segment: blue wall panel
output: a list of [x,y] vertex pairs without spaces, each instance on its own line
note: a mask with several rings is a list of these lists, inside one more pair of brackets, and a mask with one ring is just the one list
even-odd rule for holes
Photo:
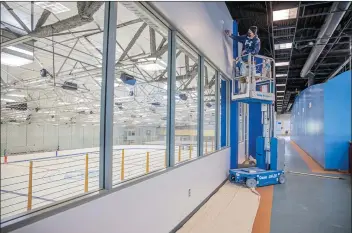
[[351,71],[343,73],[328,81],[324,87],[324,106],[325,144],[325,159],[326,157],[325,165],[326,169],[333,169],[348,170],[348,152],[349,142],[351,139]]
[[325,166],[324,145],[324,91],[323,84],[319,84],[310,87],[301,92],[296,98],[291,114],[291,124],[293,125],[292,134],[291,138],[305,151],[311,155],[314,159],[324,167]]
[[348,143],[351,139],[351,72],[349,71],[334,78],[323,84],[314,85],[302,91],[296,99],[291,112],[291,139],[294,141],[323,167],[326,169],[331,169],[348,170]]

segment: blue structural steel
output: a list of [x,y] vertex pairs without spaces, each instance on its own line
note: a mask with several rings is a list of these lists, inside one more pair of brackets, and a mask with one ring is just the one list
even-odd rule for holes
[[220,125],[221,129],[220,143],[221,147],[225,147],[227,142],[227,124],[226,126],[227,120],[227,106],[227,96],[228,96],[226,91],[227,87],[227,82],[223,80],[221,80],[221,86],[220,90],[221,100],[220,106],[221,104],[221,113],[220,111],[221,117],[221,123],[220,121],[221,127]]
[[[230,168],[233,169],[238,167],[238,102],[236,101],[231,101],[230,106],[230,141],[231,151],[230,164]],[[233,58],[236,58],[238,55],[238,43],[233,43]],[[233,20],[233,34],[237,35],[238,33],[238,28],[237,21]],[[232,93],[232,81],[229,82],[231,82],[230,87],[230,93]]]
[[325,169],[348,170],[348,143],[352,140],[351,131],[351,71],[347,71],[339,75],[325,83],[314,85],[302,91],[296,99],[292,109],[291,118],[291,139],[295,142]]
[[261,103],[249,103],[249,151],[249,155],[250,155],[254,158],[256,158],[256,140],[257,138],[262,136],[263,134],[263,128],[261,122],[261,113],[262,115],[261,108]]

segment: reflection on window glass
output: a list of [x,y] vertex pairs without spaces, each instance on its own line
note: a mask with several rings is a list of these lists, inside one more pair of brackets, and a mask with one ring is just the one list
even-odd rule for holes
[[177,163],[197,157],[197,132],[198,112],[197,107],[198,97],[197,93],[198,71],[198,55],[179,38],[176,39],[177,46],[176,53],[176,71],[175,116],[175,163]]
[[[226,97],[226,85],[223,85],[224,80],[222,78],[219,82],[219,91],[220,89],[219,97],[220,99],[219,104],[220,102],[219,111],[220,120],[219,118],[220,124],[220,128],[219,126],[220,133],[219,131],[220,139],[220,148],[225,147],[227,142],[227,136],[226,127],[223,128],[223,124],[225,123],[225,124],[227,123],[222,121],[226,120],[226,110],[227,112],[226,106],[223,106],[225,101],[226,104],[226,98],[224,98],[223,99],[224,93]],[[223,129],[226,132],[222,132]],[[223,141],[225,141],[224,145],[223,142]],[[226,138],[223,138],[224,137]]]
[[216,127],[215,122],[215,116],[216,102],[215,97],[216,91],[216,87],[215,83],[216,75],[215,69],[205,62],[204,69],[204,118],[203,122],[204,128],[204,134],[203,153],[208,154],[215,151],[215,142],[216,144],[215,135],[216,135],[215,131]]
[[114,103],[113,154],[113,184],[114,184],[161,169],[165,168],[166,142],[167,89],[168,37],[168,28],[157,27],[153,24],[149,24],[140,19],[131,9],[134,3],[126,2],[118,2],[117,24],[122,26],[117,28],[116,56],[117,65],[115,74]]
[[[99,159],[100,127],[101,73],[104,21],[104,2],[53,2],[49,4],[42,2],[34,2],[33,21],[31,21],[31,2],[3,2],[1,6],[1,158],[1,220],[35,209],[87,192],[99,190]],[[80,23],[77,14],[84,14],[89,20]],[[9,10],[19,17],[16,21]],[[20,43],[16,42],[18,37],[23,38]],[[77,23],[68,24],[74,19]],[[32,37],[25,37],[29,32]]]

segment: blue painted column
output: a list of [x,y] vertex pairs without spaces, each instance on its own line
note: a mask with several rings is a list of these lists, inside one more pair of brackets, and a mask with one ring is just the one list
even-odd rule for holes
[[221,123],[220,121],[221,127],[220,143],[221,147],[225,147],[227,142],[227,124],[226,126],[227,120],[227,100],[227,91],[226,93],[227,86],[227,82],[223,80],[221,80],[221,86],[220,90],[221,100],[220,106],[221,104],[221,113],[220,111],[221,117]]
[[[234,101],[230,101],[230,142],[231,150],[230,165],[230,169],[238,168],[238,102]],[[238,43],[234,41],[233,44],[233,58],[237,58],[238,54]],[[233,20],[233,34],[236,35],[238,34],[238,26],[237,21]],[[230,83],[230,93],[232,93],[232,80]]]
[[263,135],[263,127],[261,123],[261,113],[262,115],[261,108],[261,103],[249,103],[249,154],[254,158],[256,158],[256,142],[257,138]]

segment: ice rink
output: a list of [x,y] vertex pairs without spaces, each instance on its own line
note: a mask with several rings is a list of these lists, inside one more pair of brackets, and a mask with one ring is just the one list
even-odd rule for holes
[[[1,158],[1,218],[2,222],[8,218],[27,212],[29,187],[30,160],[32,162],[32,201],[31,208],[32,210],[69,198],[85,193],[85,182],[87,182],[88,192],[99,190],[99,148],[86,148],[83,149],[59,151],[56,156],[56,151],[48,152],[14,155],[8,156],[7,163],[4,163],[4,157]],[[125,145],[123,146],[114,146],[113,151],[113,184],[117,185],[124,181],[152,172],[165,168],[165,158],[166,148],[162,145]],[[198,149],[194,146],[184,145],[175,147],[175,163],[183,162],[196,157]],[[209,143],[208,148],[204,148],[205,153],[211,153],[212,147]],[[88,154],[88,172],[86,177],[86,158]],[[122,153],[124,153],[124,165],[122,165]],[[123,175],[121,171],[123,166]]]

